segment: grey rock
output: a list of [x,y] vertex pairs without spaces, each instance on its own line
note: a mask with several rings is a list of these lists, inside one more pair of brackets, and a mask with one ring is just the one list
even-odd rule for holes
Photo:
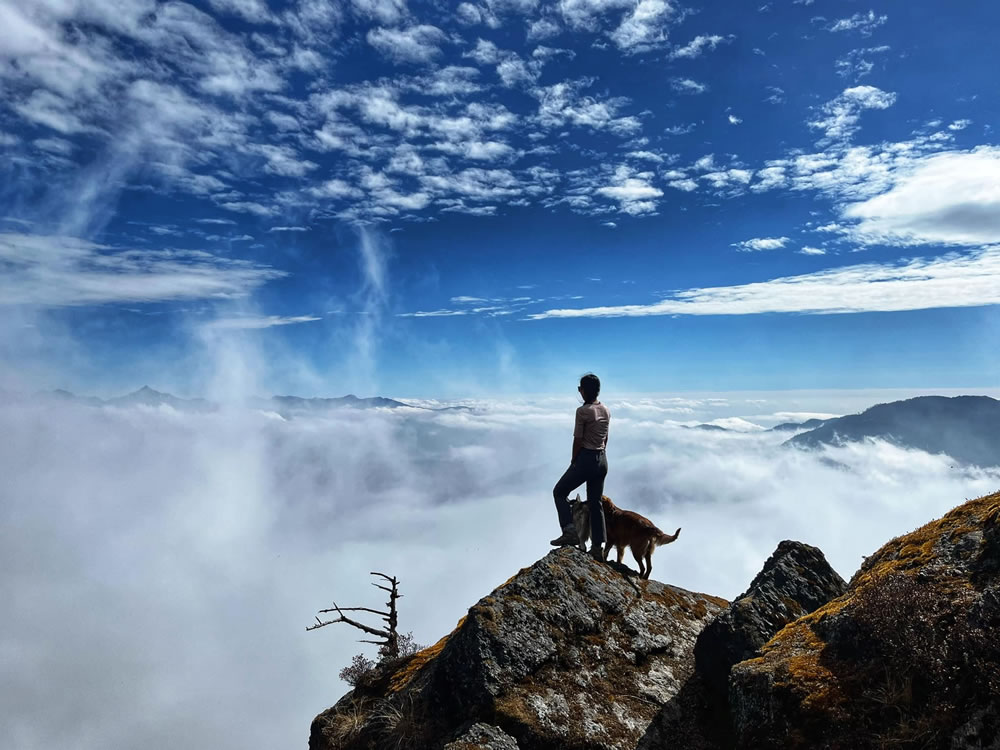
[[792,750],[823,747],[832,750],[862,750],[888,747],[973,748],[1000,748],[1000,643],[995,634],[1000,622],[1000,492],[964,503],[939,519],[891,541],[867,558],[843,595],[783,628],[761,651],[761,655],[733,666],[730,677],[730,702],[737,748],[783,747]]
[[745,592],[710,622],[698,637],[694,648],[696,672],[661,712],[638,746],[639,750],[674,747],[693,749],[730,747],[732,742],[728,698],[728,682],[730,670],[733,665],[755,655],[762,646],[788,623],[816,609],[844,592],[847,586],[842,578],[832,569],[819,549],[802,543],[787,540],[781,542]]
[[497,727],[483,723],[476,723],[463,732],[460,737],[444,746],[443,750],[519,750],[518,744],[514,739]]
[[751,657],[772,637],[787,624],[816,609],[846,592],[846,583],[832,568],[819,548],[795,541],[786,540],[781,542],[743,594],[709,624],[700,635],[695,647],[696,667],[709,690],[724,697],[727,692],[729,672],[733,665]]
[[[361,690],[353,691],[314,721],[310,750],[356,750],[391,746],[442,747],[471,722],[483,722],[513,737],[521,750],[564,748],[568,750],[632,750],[664,703],[676,694],[694,669],[693,644],[704,625],[727,604],[724,600],[652,581],[642,581],[624,566],[597,562],[579,550],[567,547],[551,552],[474,605],[452,634]],[[392,714],[392,728],[382,717]]]

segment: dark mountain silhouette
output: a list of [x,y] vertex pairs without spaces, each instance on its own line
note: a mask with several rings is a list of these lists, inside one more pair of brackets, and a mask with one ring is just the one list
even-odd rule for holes
[[771,428],[771,431],[792,431],[802,429],[814,429],[824,424],[827,420],[815,418],[800,422],[789,422],[778,424]]
[[697,429],[707,431],[730,431],[726,428],[718,425],[705,423],[692,426],[686,425],[681,425],[686,429]]
[[919,449],[934,454],[945,454],[964,464],[987,466],[1000,465],[1000,401],[984,396],[963,396],[955,397],[925,396],[871,407],[862,413],[826,420],[817,428],[790,438],[785,444],[807,449],[859,441],[871,438],[884,440],[900,446]]

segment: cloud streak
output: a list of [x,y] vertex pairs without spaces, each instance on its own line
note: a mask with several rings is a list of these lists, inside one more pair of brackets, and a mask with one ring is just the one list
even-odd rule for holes
[[266,316],[247,316],[221,317],[204,324],[205,328],[219,330],[252,330],[319,321],[320,317],[308,315],[300,316],[287,316],[270,315]]
[[740,285],[691,289],[678,292],[665,299],[651,303],[569,309],[552,309],[528,315],[528,319],[662,316],[667,315],[740,315],[774,313],[826,314],[901,311],[951,307],[967,307],[1000,304],[1000,247],[991,246],[967,253],[954,253],[932,258],[919,258],[895,264],[866,264],[830,269],[811,274],[778,278],[767,281]]
[[7,267],[0,279],[0,303],[39,306],[69,306],[129,302],[157,302],[198,299],[228,299],[244,297],[265,283],[285,276],[286,272],[248,261],[220,257],[203,251],[185,250],[140,250],[108,246],[71,237],[0,233],[0,261]]

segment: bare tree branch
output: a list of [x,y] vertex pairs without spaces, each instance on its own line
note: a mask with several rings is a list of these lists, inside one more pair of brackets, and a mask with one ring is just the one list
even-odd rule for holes
[[[335,623],[345,623],[363,632],[381,639],[376,641],[370,640],[361,640],[360,642],[378,645],[383,658],[395,658],[399,656],[399,636],[397,631],[398,617],[396,601],[403,596],[398,592],[398,580],[394,577],[380,572],[372,571],[370,575],[379,577],[392,584],[387,587],[375,582],[372,585],[389,593],[389,600],[386,604],[387,610],[382,611],[364,607],[353,607],[341,608],[333,601],[333,608],[320,610],[320,613],[336,612],[336,618],[325,621],[316,616],[316,623],[306,627],[307,631],[321,628]],[[383,629],[375,628],[345,616],[344,611],[365,612],[376,615],[387,622],[387,627]]]
[[336,608],[319,610],[320,613],[327,613],[335,611],[363,611],[378,615],[388,620],[388,614],[381,611],[363,607],[346,607],[340,608],[334,607]]

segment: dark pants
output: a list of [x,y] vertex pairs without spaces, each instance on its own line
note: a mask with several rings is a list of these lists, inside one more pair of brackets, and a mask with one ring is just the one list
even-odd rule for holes
[[574,461],[554,487],[553,493],[561,527],[573,526],[573,516],[568,500],[568,494],[585,482],[591,523],[591,538],[594,545],[602,545],[606,539],[604,519],[602,510],[601,499],[608,468],[605,452],[582,448]]

